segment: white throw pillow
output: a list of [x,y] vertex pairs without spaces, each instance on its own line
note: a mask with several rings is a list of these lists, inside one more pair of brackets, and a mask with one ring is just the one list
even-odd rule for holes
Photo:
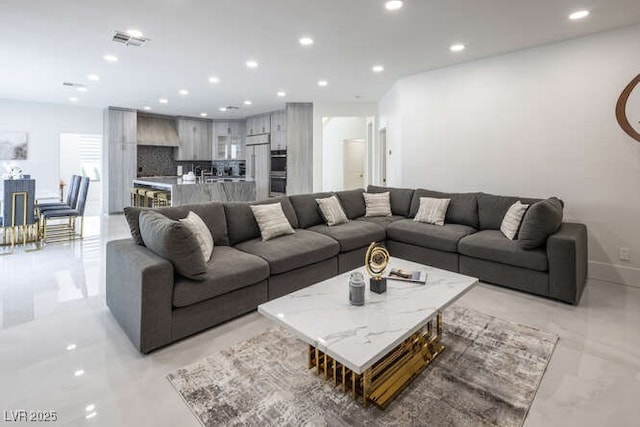
[[414,219],[416,221],[423,222],[436,225],[443,226],[448,206],[451,199],[439,199],[427,197],[421,197],[418,211]]
[[195,236],[204,258],[205,262],[209,261],[212,255],[214,248],[214,241],[211,232],[200,216],[191,211],[190,211],[186,218],[178,220],[191,231]]
[[524,215],[529,206],[528,204],[522,204],[519,200],[512,205],[510,207],[506,213],[501,224],[500,230],[508,239],[513,240],[515,239]]
[[316,199],[322,214],[328,226],[333,226],[349,222],[348,219],[339,201],[335,195],[328,198],[320,199]]
[[365,217],[378,217],[382,216],[384,217],[392,215],[390,201],[390,192],[385,192],[383,193],[362,193],[365,201],[366,211]]
[[285,215],[283,211],[281,203],[273,203],[275,204],[254,205],[250,206],[259,227],[263,241],[266,241],[282,235],[294,234],[295,232]]

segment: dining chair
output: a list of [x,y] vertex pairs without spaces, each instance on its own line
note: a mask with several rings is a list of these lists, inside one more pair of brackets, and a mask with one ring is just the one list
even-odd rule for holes
[[[82,177],[80,182],[76,207],[64,209],[49,209],[41,212],[42,222],[42,233],[44,242],[49,243],[73,240],[78,237],[83,238],[84,222],[84,215],[89,188],[90,181],[90,177]],[[79,233],[77,229],[79,221]],[[55,220],[66,220],[62,222]]]

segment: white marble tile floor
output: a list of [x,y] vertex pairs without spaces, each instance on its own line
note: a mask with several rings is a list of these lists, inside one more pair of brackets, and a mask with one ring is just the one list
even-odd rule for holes
[[[165,378],[167,373],[258,334],[273,324],[256,311],[145,356],[138,353],[108,311],[104,299],[104,249],[106,241],[129,236],[123,216],[88,217],[85,240],[72,243],[49,245],[40,251],[0,257],[0,425],[28,425],[10,421],[13,410],[57,411],[58,425],[143,426],[198,426],[197,421]],[[580,305],[576,307],[482,283],[460,299],[458,304],[486,313],[559,334],[560,340],[524,426],[636,426],[640,417],[637,399],[640,393],[640,289],[590,280]]]

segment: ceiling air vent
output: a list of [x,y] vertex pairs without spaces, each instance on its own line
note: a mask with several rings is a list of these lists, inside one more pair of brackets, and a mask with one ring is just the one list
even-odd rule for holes
[[228,110],[239,110],[239,107],[235,106],[226,106],[228,107],[224,107]]
[[86,86],[85,84],[68,82],[62,82],[63,86],[67,87],[76,88],[85,88]]
[[125,32],[119,31],[115,31],[113,36],[112,41],[121,43],[127,46],[135,46],[137,47],[142,46],[147,43],[151,39],[144,37],[134,37]]

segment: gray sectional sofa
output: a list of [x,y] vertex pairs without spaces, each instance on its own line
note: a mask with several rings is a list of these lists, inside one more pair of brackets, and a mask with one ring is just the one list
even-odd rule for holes
[[[216,245],[204,281],[193,281],[176,274],[171,262],[155,254],[144,246],[140,233],[138,219],[141,208],[125,208],[133,238],[108,242],[106,294],[108,307],[136,347],[146,353],[255,309],[260,304],[362,265],[367,247],[373,241],[386,243],[391,255],[476,277],[484,281],[574,304],[578,303],[585,284],[587,271],[587,230],[583,224],[565,223],[538,248],[525,251],[499,231],[502,219],[511,204],[518,200],[533,204],[537,199],[499,196],[481,193],[449,194],[420,189],[401,189],[370,186],[368,192],[390,192],[392,216],[365,218],[364,189],[329,193],[305,194],[264,200],[256,204],[281,203],[286,217],[296,232],[263,242],[249,203],[212,203],[155,209],[171,219],[185,218],[190,210],[202,218],[212,233]],[[444,227],[413,221],[421,197],[451,198]],[[329,228],[325,223],[314,199],[337,195],[350,222]]]

